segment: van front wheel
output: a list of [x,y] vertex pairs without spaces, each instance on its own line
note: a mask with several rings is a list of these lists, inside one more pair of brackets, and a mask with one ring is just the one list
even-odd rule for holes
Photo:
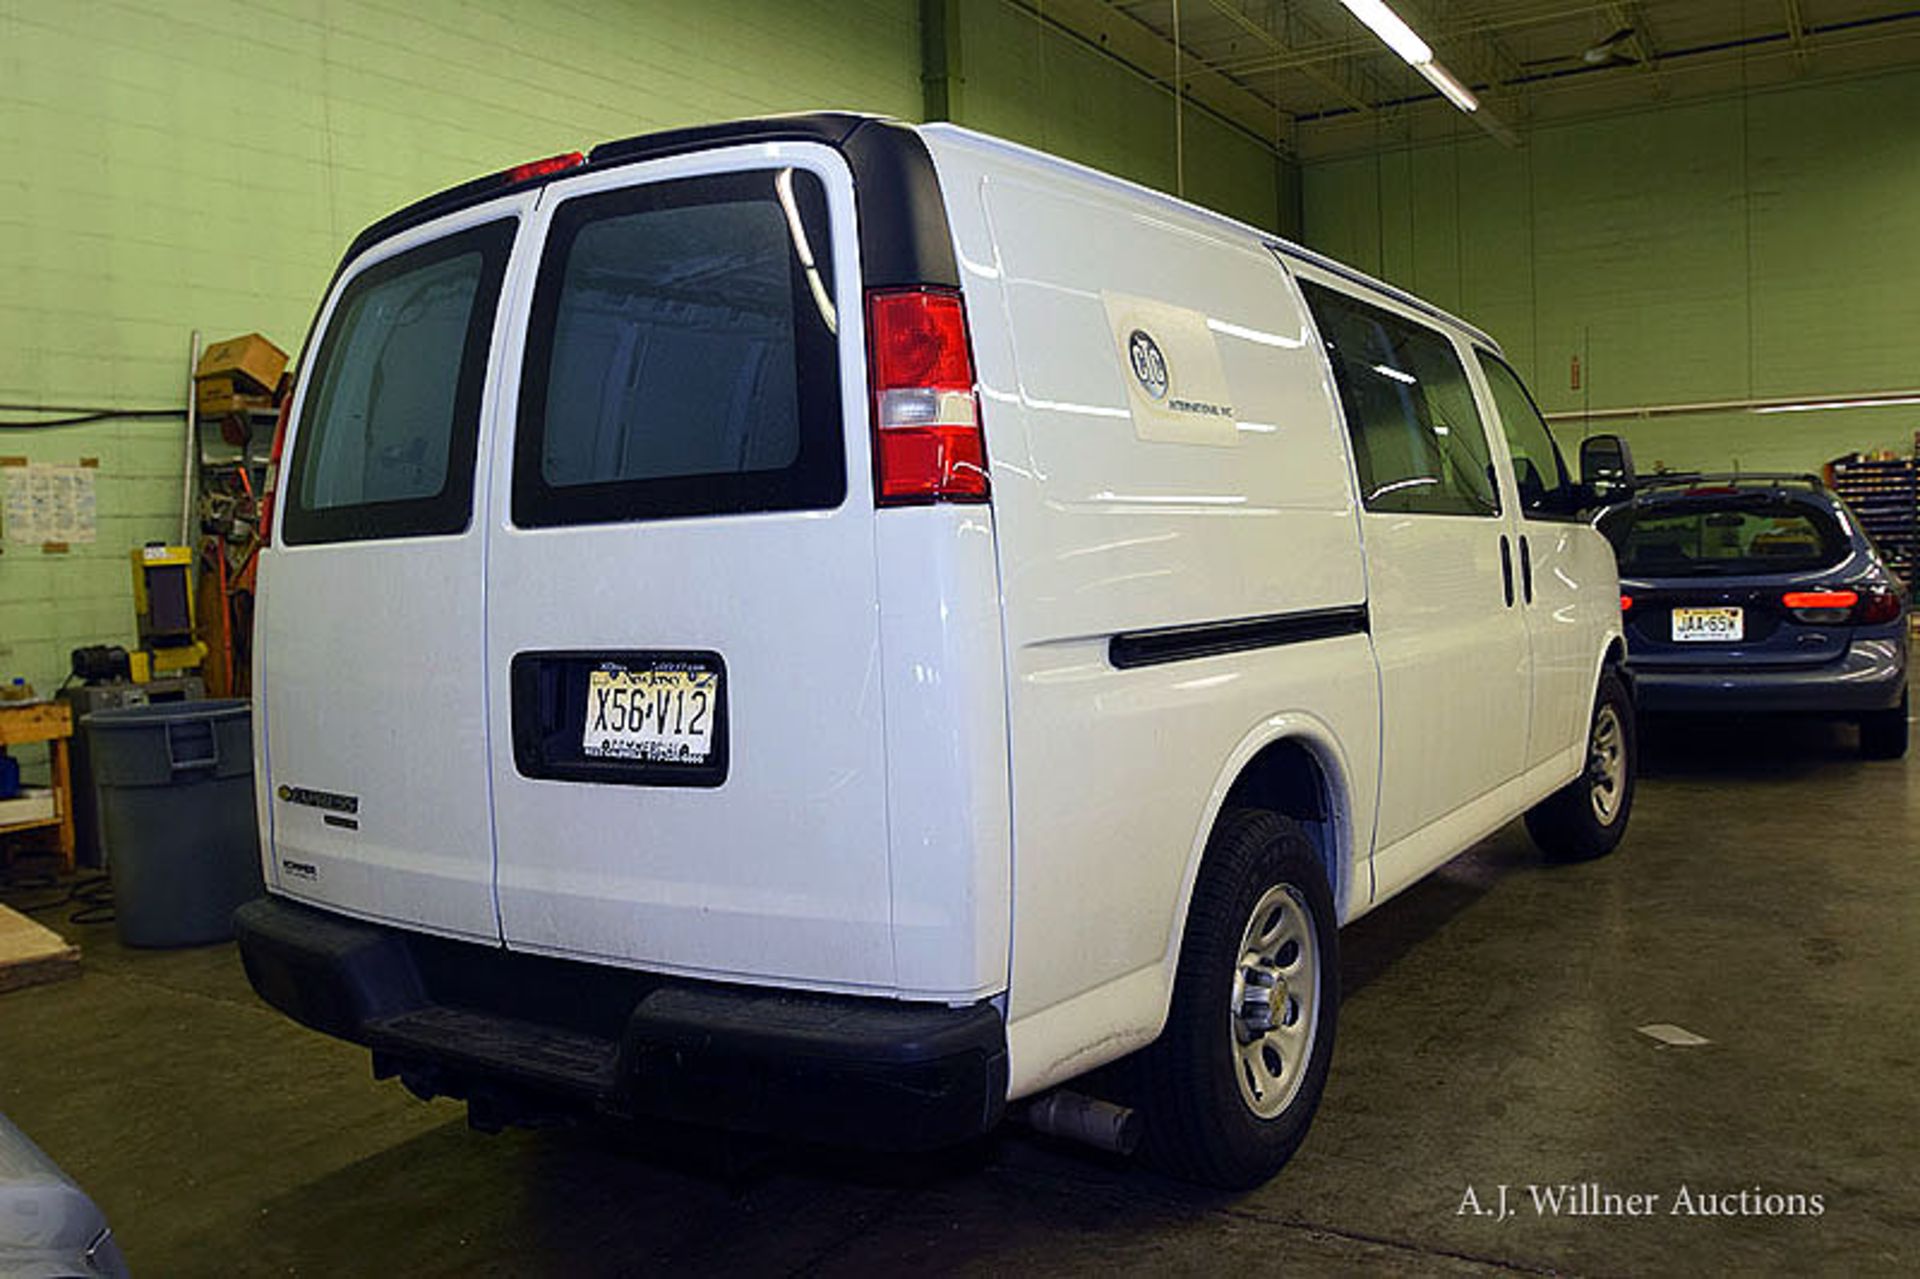
[[1329,884],[1310,843],[1297,823],[1270,811],[1235,808],[1220,815],[1195,884],[1166,1027],[1158,1040],[1142,1053],[1143,1156],[1168,1175],[1226,1189],[1248,1189],[1268,1179],[1286,1163],[1302,1141],[1318,1106],[1331,1060],[1338,1006],[1337,923]]
[[1535,844],[1550,858],[1563,861],[1591,860],[1611,852],[1623,836],[1631,810],[1637,773],[1637,740],[1633,700],[1622,677],[1609,667],[1601,675],[1587,742],[1586,766],[1577,778],[1526,813],[1526,826]]

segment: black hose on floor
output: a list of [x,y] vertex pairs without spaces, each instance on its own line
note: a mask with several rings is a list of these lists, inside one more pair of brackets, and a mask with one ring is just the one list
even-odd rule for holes
[[13,867],[0,869],[0,903],[21,914],[32,915],[58,911],[69,906],[74,908],[66,917],[68,923],[79,925],[110,923],[115,919],[111,882],[107,873],[99,872],[79,875],[63,886],[56,872],[50,869],[24,869]]

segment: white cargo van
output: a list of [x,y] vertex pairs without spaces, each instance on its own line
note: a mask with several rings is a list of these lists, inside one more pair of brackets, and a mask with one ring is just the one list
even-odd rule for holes
[[428,199],[373,226],[349,248],[301,362],[261,567],[255,713],[268,897],[238,917],[245,966],[261,995],[307,1025],[370,1047],[377,1074],[469,1101],[480,1124],[595,1110],[906,1148],[964,1140],[1096,1066],[1108,1101],[1138,1114],[1148,1155],[1179,1175],[1236,1186],[1269,1176],[1298,1145],[1320,1096],[1335,1034],[1338,929],[1519,814],[1552,853],[1592,857],[1619,840],[1633,796],[1633,735],[1613,560],[1532,401],[1489,337],[1412,297],[1259,231],[1105,175],[959,128],[823,113],[656,134],[517,169]]

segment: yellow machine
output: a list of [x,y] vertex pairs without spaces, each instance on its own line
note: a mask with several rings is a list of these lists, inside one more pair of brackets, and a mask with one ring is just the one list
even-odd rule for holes
[[197,672],[208,655],[207,645],[195,637],[193,576],[194,552],[188,547],[149,543],[130,552],[139,647],[129,655],[132,677],[136,682]]

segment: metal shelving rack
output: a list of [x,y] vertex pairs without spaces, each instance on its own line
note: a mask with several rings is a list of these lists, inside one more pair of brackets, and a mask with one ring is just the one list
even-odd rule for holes
[[1856,454],[1834,460],[1826,466],[1829,486],[1845,500],[1888,559],[1890,565],[1911,588],[1916,582],[1916,563],[1920,561],[1920,435],[1915,436],[1916,454],[1905,458],[1869,460]]
[[[193,379],[203,345],[196,329],[188,372],[189,417],[185,498],[181,543],[197,549],[196,572],[216,573],[220,590],[229,603],[223,625],[229,641],[216,649],[204,668],[214,696],[246,696],[246,652],[250,647],[250,609],[243,614],[233,601],[237,592],[251,593],[251,575],[258,543],[250,527],[264,487],[271,443],[279,419],[276,408],[260,407],[218,416],[203,416],[197,410],[197,388]],[[223,432],[228,422],[244,426],[241,444],[232,443]]]

